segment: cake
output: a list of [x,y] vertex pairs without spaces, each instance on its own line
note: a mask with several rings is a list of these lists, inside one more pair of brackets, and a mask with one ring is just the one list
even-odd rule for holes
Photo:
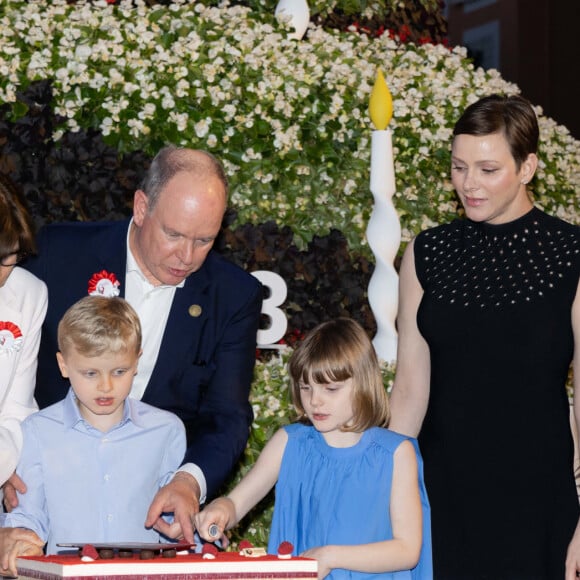
[[149,580],[238,580],[267,579],[300,580],[317,578],[317,561],[311,559],[296,557],[285,559],[272,555],[262,555],[264,551],[256,550],[247,555],[237,552],[218,551],[210,560],[201,553],[177,552],[166,544],[154,545],[158,549],[130,550],[97,544],[97,552],[101,555],[97,559],[87,558],[86,554],[91,552],[84,549],[77,554],[20,557],[17,561],[18,577],[23,580],[57,580],[62,578],[100,580],[111,578],[118,578],[122,580],[141,580],[145,577]]

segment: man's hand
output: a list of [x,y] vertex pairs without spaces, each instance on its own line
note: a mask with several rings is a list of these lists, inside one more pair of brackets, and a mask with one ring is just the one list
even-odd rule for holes
[[0,574],[6,575],[17,576],[16,563],[16,558],[20,556],[35,555],[42,555],[44,543],[33,531],[21,528],[0,528]]
[[566,580],[575,580],[580,572],[580,521],[574,535],[568,547],[566,560],[565,577]]
[[[184,472],[177,472],[171,481],[157,492],[149,509],[145,523],[146,527],[154,529],[168,537],[175,539],[183,539],[189,543],[194,543],[194,529],[193,520],[199,509],[200,487],[194,477]],[[174,524],[169,524],[163,519],[162,514],[174,512]]]
[[18,499],[17,492],[23,494],[27,492],[27,487],[20,477],[14,472],[2,487],[4,495],[4,505],[7,512],[10,512],[18,506]]

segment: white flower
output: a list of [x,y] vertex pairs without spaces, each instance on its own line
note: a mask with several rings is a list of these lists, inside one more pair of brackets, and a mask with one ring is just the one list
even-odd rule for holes
[[138,118],[142,120],[152,119],[154,115],[156,110],[156,107],[154,103],[145,103],[145,104],[142,110],[138,114]]
[[169,115],[169,120],[173,122],[177,127],[178,131],[182,132],[186,130],[188,124],[189,116],[185,113],[178,113],[172,110]]
[[92,51],[91,47],[85,44],[79,44],[75,49],[75,56],[78,60],[83,61],[88,60],[92,53]]
[[137,119],[129,119],[127,123],[129,128],[129,134],[134,137],[138,138],[148,130],[148,129],[141,120]]
[[269,411],[274,412],[280,409],[280,403],[279,399],[273,396],[269,396],[267,402],[267,407]]
[[200,138],[205,137],[208,133],[210,128],[211,122],[211,118],[207,118],[201,120],[194,125],[195,134]]
[[113,125],[113,121],[110,117],[106,117],[101,121],[100,128],[100,129],[104,136],[108,136],[111,132]]

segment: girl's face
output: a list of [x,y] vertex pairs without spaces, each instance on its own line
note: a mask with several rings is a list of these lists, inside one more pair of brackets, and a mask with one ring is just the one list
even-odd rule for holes
[[522,216],[533,207],[526,191],[526,185],[533,177],[537,164],[537,157],[531,153],[518,170],[505,137],[501,132],[488,135],[478,136],[462,134],[455,137],[453,142],[451,176],[454,187],[460,198],[468,218],[478,222],[487,222],[491,224],[507,223]]
[[360,438],[361,434],[341,431],[342,427],[349,424],[353,418],[352,395],[353,391],[352,378],[340,382],[300,384],[300,399],[306,415],[313,425],[323,436],[328,444],[334,447],[347,447],[355,444]]

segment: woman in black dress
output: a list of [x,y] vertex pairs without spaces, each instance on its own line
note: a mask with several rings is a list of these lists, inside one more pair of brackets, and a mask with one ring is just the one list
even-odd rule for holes
[[573,470],[573,448],[565,383],[573,359],[575,368],[576,422],[580,424],[580,228],[548,215],[534,206],[527,187],[537,169],[538,123],[532,107],[523,97],[490,95],[467,107],[453,131],[451,176],[465,212],[465,217],[420,233],[406,248],[400,272],[399,337],[397,373],[391,398],[392,418],[389,428],[419,438],[425,464],[425,478],[432,509],[433,559],[436,580],[570,580],[580,569],[580,533],[577,529],[579,509]]

